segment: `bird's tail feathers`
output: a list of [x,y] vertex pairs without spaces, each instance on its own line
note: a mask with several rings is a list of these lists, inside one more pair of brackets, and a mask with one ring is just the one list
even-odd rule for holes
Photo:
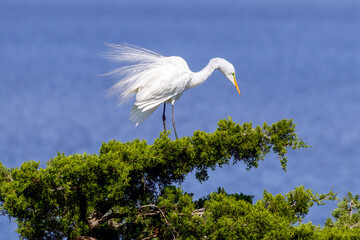
[[106,43],[106,45],[110,47],[110,51],[103,54],[103,56],[112,60],[122,62],[129,63],[129,65],[123,66],[103,75],[108,75],[113,76],[116,78],[120,78],[121,80],[109,89],[109,95],[119,95],[119,104],[120,104],[127,100],[132,94],[137,92],[141,86],[139,79],[143,79],[144,76],[147,77],[151,69],[157,66],[161,65],[162,55],[146,49],[128,44],[119,45],[117,44],[110,44]]
[[163,56],[159,54],[150,50],[129,44],[115,44],[105,43],[110,49],[110,51],[102,54],[105,58],[108,58],[115,61],[122,62],[130,62],[134,63],[139,62],[139,63],[148,62],[153,62],[154,58],[158,58]]
[[131,110],[130,114],[130,118],[129,118],[132,123],[136,125],[134,126],[138,126],[142,124],[157,108],[158,107],[156,107],[143,111],[143,109],[140,109],[138,106],[134,105]]

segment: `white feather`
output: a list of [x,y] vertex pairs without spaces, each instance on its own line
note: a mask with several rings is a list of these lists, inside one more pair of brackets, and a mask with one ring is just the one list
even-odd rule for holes
[[106,74],[107,75],[114,75],[118,77],[122,78],[122,80],[115,84],[110,90],[111,95],[119,95],[119,104],[120,104],[129,98],[133,93],[137,93],[139,89],[144,82],[146,82],[154,76],[154,69],[161,63],[161,59],[165,57],[149,50],[134,46],[128,45],[106,44],[110,47],[111,51],[103,55],[104,56],[115,61],[124,62],[130,63],[130,65],[118,68]]
[[157,107],[149,109],[145,111],[142,111],[144,110],[138,108],[134,105],[132,109],[131,110],[130,114],[130,118],[129,118],[131,122],[137,126],[143,123],[157,108]]
[[161,55],[145,49],[133,46],[125,45],[107,44],[112,50],[104,56],[117,61],[130,63],[130,65],[118,68],[108,73],[107,75],[114,75],[117,77],[122,77],[122,80],[115,84],[110,90],[111,95],[119,95],[119,105],[129,98],[132,94],[136,94],[136,100],[130,114],[130,120],[137,125],[139,125],[156,110],[159,105],[172,99],[178,99],[187,86],[190,79],[190,71],[185,60],[179,57],[165,57]]

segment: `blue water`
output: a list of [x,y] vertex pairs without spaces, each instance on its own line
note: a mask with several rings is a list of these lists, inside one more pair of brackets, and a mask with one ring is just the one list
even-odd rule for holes
[[[1,0],[0,8],[0,160],[6,167],[18,167],[26,160],[37,160],[44,164],[59,151],[68,154],[88,152],[97,153],[103,141],[114,139],[129,141],[137,138],[146,139],[150,144],[162,129],[161,110],[157,110],[144,124],[136,128],[127,120],[132,102],[116,108],[115,98],[107,97],[106,89],[115,83],[115,79],[105,78],[99,75],[119,66],[102,58],[99,54],[107,50],[103,43],[120,43],[125,42],[145,47],[165,55],[178,55],[184,58],[192,70],[198,71],[213,57],[222,57],[232,62],[236,69],[238,82],[242,93],[241,98],[232,84],[217,72],[204,84],[185,93],[176,104],[177,131],[180,136],[189,136],[194,130],[215,131],[217,120],[231,116],[235,122],[272,123],[284,118],[294,118],[298,134],[313,147],[305,150],[289,152],[288,172],[282,172],[278,159],[269,155],[257,170],[245,171],[244,165],[227,166],[212,172],[209,182],[199,184],[191,174],[183,184],[184,191],[195,193],[195,197],[202,197],[222,186],[230,193],[239,192],[255,195],[255,199],[261,198],[264,189],[274,194],[287,192],[302,184],[323,194],[333,188],[341,197],[349,191],[359,194],[360,116],[360,4],[358,0],[276,1],[255,0],[231,1],[136,1],[56,1],[38,0],[19,1]],[[333,202],[325,206],[312,208],[306,220],[322,225],[336,206]],[[17,239],[16,226],[5,217],[0,217],[0,239]]]

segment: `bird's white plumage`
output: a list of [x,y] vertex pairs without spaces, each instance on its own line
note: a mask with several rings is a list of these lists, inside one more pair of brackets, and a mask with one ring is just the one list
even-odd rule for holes
[[157,109],[156,108],[164,102],[178,99],[189,84],[191,72],[185,60],[180,57],[165,57],[161,55],[145,49],[131,46],[108,44],[113,50],[105,56],[117,61],[133,63],[131,65],[118,68],[109,73],[123,78],[111,88],[111,94],[120,95],[119,103],[121,103],[134,93],[136,94],[136,100],[130,112],[130,121],[138,126]]
[[[110,89],[110,93],[119,96],[119,104],[124,101],[132,95],[136,93],[136,99],[130,113],[130,121],[138,125],[144,121],[163,103],[171,102],[173,114],[173,125],[176,137],[177,137],[174,118],[174,103],[182,94],[186,90],[202,83],[210,76],[215,69],[219,69],[236,87],[240,95],[240,91],[235,78],[235,70],[232,64],[221,58],[215,58],[211,59],[206,67],[198,72],[191,72],[186,62],[183,58],[175,56],[166,57],[146,49],[129,45],[108,44],[112,51],[104,55],[112,60],[129,63],[129,65],[112,70],[108,75],[113,75],[123,78]],[[164,107],[163,120],[165,130],[165,109]]]

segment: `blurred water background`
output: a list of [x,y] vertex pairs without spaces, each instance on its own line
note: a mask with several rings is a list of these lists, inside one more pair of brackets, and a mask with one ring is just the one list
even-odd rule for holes
[[[255,125],[274,122],[286,118],[293,118],[297,126],[297,132],[312,148],[299,151],[290,151],[287,173],[282,171],[278,159],[271,155],[261,162],[259,168],[246,171],[244,165],[226,166],[211,173],[210,180],[200,185],[191,174],[182,185],[185,191],[195,193],[196,199],[216,190],[220,186],[230,193],[241,192],[254,195],[256,200],[262,197],[263,189],[275,194],[288,192],[301,185],[324,194],[332,189],[342,197],[349,191],[359,194],[360,114],[360,78],[360,2],[356,0],[317,0],[289,1],[285,0],[201,1],[165,1],[67,0],[57,1],[35,0],[22,1],[2,0],[0,6],[0,160],[6,167],[19,167],[24,161],[33,160],[40,161],[44,168],[46,162],[60,151],[66,154],[83,153],[97,153],[102,143],[110,140],[129,141],[139,138],[152,143],[162,129],[161,110],[157,110],[144,124],[136,128],[127,120],[132,102],[117,108],[115,99],[107,97],[106,89],[117,81],[100,75],[120,65],[102,58],[99,54],[107,50],[103,43],[130,43],[150,49],[164,55],[178,55],[185,59],[192,70],[197,71],[204,67],[212,57],[222,57],[232,62],[236,69],[238,82],[242,93],[241,98],[232,84],[219,72],[215,72],[206,83],[185,93],[176,104],[177,131],[180,136],[190,136],[194,130],[215,131],[218,120],[230,116],[236,123],[251,122]],[[337,204],[330,203],[325,206],[312,208],[305,221],[323,225]],[[16,225],[1,215],[0,220],[0,239],[17,239]],[[168,127],[171,119],[168,114]]]

